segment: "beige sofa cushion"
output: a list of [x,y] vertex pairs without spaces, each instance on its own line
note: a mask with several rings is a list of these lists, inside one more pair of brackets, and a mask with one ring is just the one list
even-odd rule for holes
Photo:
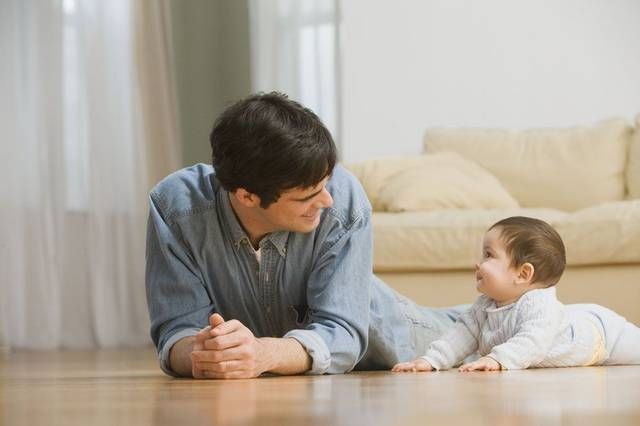
[[[562,237],[566,246],[568,264],[579,265],[640,262],[640,200],[630,200],[603,204],[584,209],[566,216],[563,220],[553,224]],[[637,281],[640,285],[640,276]]]
[[423,211],[443,209],[471,208],[484,209],[519,208],[518,202],[509,194],[495,177],[478,165],[452,152],[443,152],[424,156],[424,161],[418,166],[403,170],[391,176],[382,184],[377,199],[382,210],[394,212],[407,211]]
[[346,164],[344,166],[356,176],[362,185],[372,205],[373,211],[381,211],[383,210],[378,197],[381,189],[386,181],[392,176],[404,170],[420,166],[429,161],[427,156],[423,154],[422,155],[402,156],[367,160],[362,162]]
[[425,152],[455,151],[474,161],[495,175],[510,193],[525,207],[547,207],[570,211],[609,201],[623,200],[625,196],[625,170],[627,163],[627,154],[632,128],[624,120],[615,119],[602,122],[592,127],[578,127],[563,129],[544,129],[517,131],[490,129],[431,129],[426,132],[424,142]]
[[584,265],[640,262],[640,200],[630,200],[603,204],[572,213],[549,209],[461,210],[422,212],[388,213],[379,212],[373,215],[374,250],[374,271],[425,271],[470,268],[479,257],[482,238],[487,228],[499,220],[508,216],[521,215],[535,217],[546,221],[554,226],[563,238],[567,251],[567,261],[569,265]]
[[635,122],[635,130],[630,143],[626,179],[627,178],[628,199],[640,199],[640,115],[637,115]]
[[374,241],[374,271],[424,271],[469,268],[479,259],[482,239],[486,230],[494,223],[503,218],[516,215],[525,215],[539,218],[552,223],[564,217],[567,213],[550,209],[514,209],[501,210],[445,210],[426,212],[414,212],[394,213],[380,212],[374,213],[372,218]]

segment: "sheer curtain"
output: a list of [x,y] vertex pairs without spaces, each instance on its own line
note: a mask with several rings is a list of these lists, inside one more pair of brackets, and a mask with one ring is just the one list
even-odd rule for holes
[[144,249],[147,191],[157,180],[179,166],[177,121],[169,54],[170,31],[165,2],[150,2],[71,0],[3,0],[0,4],[0,109],[0,157],[2,162],[0,196],[0,345],[19,348],[106,347],[149,344],[147,311],[144,290]]
[[253,91],[266,91],[277,90],[288,94],[290,98],[300,101],[318,114],[332,133],[336,141],[340,140],[340,122],[339,36],[339,9],[337,0],[249,0],[252,69],[251,71]]

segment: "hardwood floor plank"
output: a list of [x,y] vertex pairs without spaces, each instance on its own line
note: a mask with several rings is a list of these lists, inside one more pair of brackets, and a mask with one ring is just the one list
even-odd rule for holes
[[6,355],[0,360],[0,425],[112,425],[116,424],[161,425],[257,424],[264,425],[376,425],[473,424],[482,425],[573,424],[640,425],[640,366],[574,368],[485,373],[460,373],[452,372],[396,374],[388,372],[363,372],[333,376],[266,377],[250,380],[224,381],[202,381],[167,377],[159,369],[152,349],[120,351],[103,351],[17,352]]

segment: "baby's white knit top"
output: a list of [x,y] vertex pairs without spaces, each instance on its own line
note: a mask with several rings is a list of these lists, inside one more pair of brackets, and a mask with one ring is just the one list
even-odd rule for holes
[[555,287],[532,290],[521,296],[516,302],[497,308],[495,301],[484,295],[480,296],[468,311],[464,312],[453,327],[439,339],[432,343],[423,357],[436,369],[447,369],[460,364],[465,358],[477,350],[481,356],[488,356],[499,362],[503,369],[524,369],[530,367],[555,367],[588,365],[607,355],[598,353],[603,350],[602,338],[593,320],[585,313],[568,313],[566,307],[557,300]]

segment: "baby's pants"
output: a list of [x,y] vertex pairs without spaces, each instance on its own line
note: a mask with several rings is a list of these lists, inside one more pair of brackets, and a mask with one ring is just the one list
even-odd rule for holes
[[567,306],[569,310],[575,312],[575,310],[589,314],[596,325],[600,330],[604,339],[606,348],[609,355],[607,359],[602,362],[602,365],[621,365],[640,364],[640,328],[629,322],[623,317],[611,310],[596,304],[573,304]]

